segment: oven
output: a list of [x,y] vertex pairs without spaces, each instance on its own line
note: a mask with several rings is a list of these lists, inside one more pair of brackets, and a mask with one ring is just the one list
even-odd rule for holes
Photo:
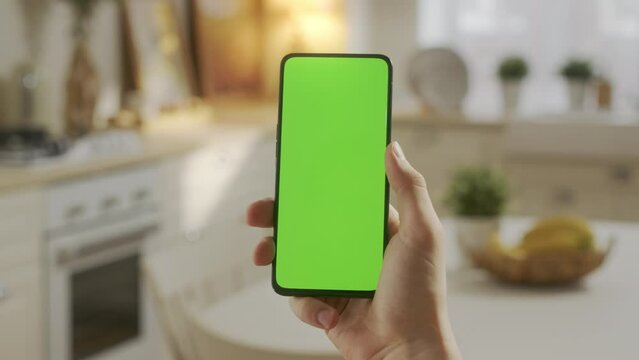
[[91,179],[80,183],[68,184],[51,192],[49,197],[50,217],[57,226],[49,226],[47,246],[48,288],[49,360],[127,360],[149,358],[149,339],[147,335],[149,314],[148,305],[149,300],[143,282],[140,267],[141,258],[153,240],[159,226],[158,204],[153,198],[154,191],[152,185],[155,180],[145,171],[133,173],[125,173],[107,178]]

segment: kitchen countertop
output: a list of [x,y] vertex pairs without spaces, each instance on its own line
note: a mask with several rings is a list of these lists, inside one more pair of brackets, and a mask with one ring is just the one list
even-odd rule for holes
[[[183,155],[196,150],[211,140],[214,134],[229,127],[275,128],[277,119],[277,107],[269,103],[258,104],[242,102],[232,102],[228,104],[217,104],[214,111],[193,109],[163,116],[150,122],[144,129],[137,134],[139,146],[136,150],[115,154],[108,154],[93,156],[86,156],[80,159],[66,160],[65,156],[47,161],[21,166],[0,166],[0,194],[30,187],[34,187],[117,169],[149,163]],[[420,126],[420,121],[408,116],[404,119],[400,116],[399,120],[393,120],[405,125]],[[452,123],[441,121],[436,123],[446,127]],[[474,127],[466,124],[457,124],[454,126]],[[493,127],[493,125],[477,125],[481,127]]]
[[231,106],[217,106],[213,108],[207,105],[196,105],[184,110],[177,110],[159,116],[148,124],[140,133],[137,149],[119,154],[108,154],[97,156],[90,156],[74,161],[56,160],[47,163],[24,166],[0,166],[0,193],[18,190],[23,188],[34,187],[117,169],[150,163],[184,155],[198,149],[214,140],[215,136],[230,130],[242,128],[275,129],[277,119],[277,108],[267,104],[260,105],[244,103],[238,103]]
[[166,124],[145,130],[140,135],[139,141],[140,147],[136,151],[110,156],[102,155],[74,161],[66,161],[45,163],[26,166],[8,166],[0,167],[0,193],[13,190],[66,180],[77,177],[91,175],[95,173],[156,161],[184,154],[197,148],[205,142],[208,134],[214,131],[214,125],[205,123],[191,123],[178,126],[175,124]]
[[427,116],[417,113],[397,113],[393,115],[393,127],[463,132],[468,131],[497,134],[505,140],[504,157],[507,161],[544,162],[550,161],[606,164],[611,163],[639,164],[639,144],[636,140],[639,135],[639,115],[633,114],[625,115],[602,113],[551,114],[535,117],[524,117],[511,119],[496,117],[469,117],[462,115],[444,117],[440,116]]
[[394,113],[392,117],[394,126],[411,127],[409,126],[461,130],[470,130],[491,131],[500,132],[507,128],[509,122],[505,119],[500,118],[496,120],[494,119],[484,119],[470,120],[462,115],[440,117],[432,116],[427,116],[417,113]]
[[[157,161],[186,154],[197,149],[208,141],[220,125],[242,127],[275,128],[277,119],[277,107],[270,103],[259,104],[240,102],[216,105],[214,111],[195,108],[175,114],[170,114],[154,121],[140,133],[140,146],[138,151],[118,155],[89,157],[81,161],[57,162],[51,164],[16,167],[0,166],[0,193],[74,178],[125,167]],[[618,125],[602,122],[551,122],[461,121],[453,119],[430,119],[415,113],[398,113],[393,115],[393,127],[431,127],[461,131],[484,131],[502,133],[508,140],[505,158],[509,160],[541,161],[592,162],[614,162],[639,163],[639,149],[633,140],[639,127],[636,123],[625,123]],[[576,142],[564,141],[567,138],[580,140]],[[623,135],[624,142],[618,140]]]
[[[635,308],[639,302],[639,284],[636,280],[637,267],[636,257],[639,252],[639,224],[621,223],[594,223],[593,229],[600,239],[613,235],[619,240],[606,263],[583,282],[566,287],[534,288],[504,285],[495,281],[482,271],[463,265],[458,255],[451,221],[444,220],[444,224],[448,231],[447,251],[448,295],[450,318],[462,353],[472,359],[518,359],[523,360],[554,359],[636,359],[636,335],[639,330],[639,311]],[[314,354],[334,354],[335,350],[322,332],[300,323],[288,309],[286,298],[275,295],[267,280],[235,294],[208,309],[200,319],[202,325],[216,335],[241,346],[268,351]],[[505,241],[516,238],[531,224],[532,220],[513,218],[504,221],[503,236]]]

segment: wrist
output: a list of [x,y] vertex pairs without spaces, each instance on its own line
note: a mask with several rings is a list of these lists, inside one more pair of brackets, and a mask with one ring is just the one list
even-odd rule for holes
[[436,325],[429,328],[430,331],[420,331],[418,335],[403,339],[389,344],[370,359],[373,360],[461,360],[461,355],[454,338],[450,324],[446,317],[441,317],[440,321],[436,321]]
[[379,354],[381,356],[374,358],[381,360],[461,360],[461,356],[453,339],[444,339],[441,341],[436,343],[432,341],[416,341],[409,343],[400,344],[387,348],[384,352]]

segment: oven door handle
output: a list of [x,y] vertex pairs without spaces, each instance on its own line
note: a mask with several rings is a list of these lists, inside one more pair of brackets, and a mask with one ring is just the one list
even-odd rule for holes
[[74,247],[66,247],[58,251],[56,257],[56,261],[58,265],[65,265],[81,258],[89,257],[124,246],[128,246],[137,245],[143,242],[146,236],[158,228],[158,224],[153,224],[137,230],[101,241]]

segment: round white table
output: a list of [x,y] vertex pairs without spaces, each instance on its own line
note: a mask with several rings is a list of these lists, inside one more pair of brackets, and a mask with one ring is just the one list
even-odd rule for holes
[[[594,228],[599,237],[609,237],[612,233],[618,240],[605,265],[583,282],[566,287],[542,288],[530,288],[500,284],[481,271],[461,265],[454,239],[454,230],[449,221],[443,221],[448,230],[447,255],[449,313],[457,340],[463,354],[470,359],[501,359],[536,360],[545,359],[639,359],[639,224],[615,223],[597,223]],[[203,319],[210,331],[234,343],[253,348],[313,354],[336,354],[335,350],[322,332],[298,321],[288,308],[288,300],[275,294],[267,280],[241,291],[218,303],[206,311]],[[515,239],[531,224],[529,219],[509,219],[503,222],[503,237]]]
[[298,354],[321,355],[337,354],[337,352],[322,330],[307,325],[298,320],[292,313],[289,307],[287,298],[277,295],[273,290],[269,281],[263,281],[244,289],[217,303],[206,311],[200,323],[205,324],[208,331],[214,332],[214,335],[240,346],[262,350],[278,352],[279,351]]

